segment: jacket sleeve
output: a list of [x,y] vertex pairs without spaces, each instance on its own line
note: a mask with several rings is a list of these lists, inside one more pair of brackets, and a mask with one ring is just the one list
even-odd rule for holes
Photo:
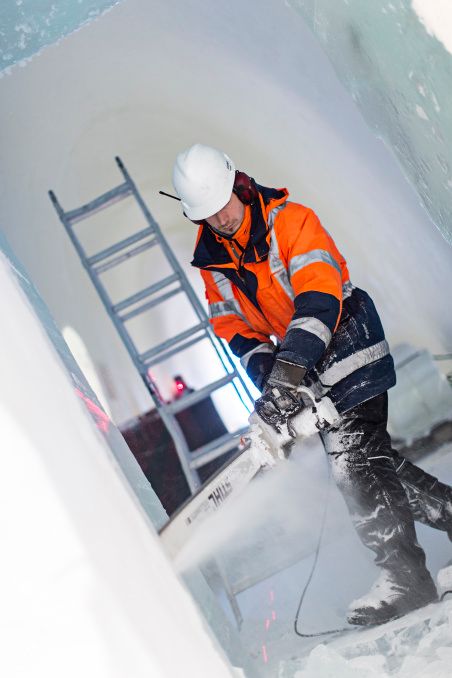
[[281,237],[278,236],[285,254],[290,281],[294,292],[294,302],[295,310],[280,349],[278,357],[300,365],[309,370],[317,363],[326,350],[339,322],[342,308],[342,282],[343,272],[348,279],[346,264],[328,233],[322,226],[318,218],[312,210],[299,206],[300,210],[285,218],[281,226]]
[[255,331],[246,320],[242,312],[238,301],[234,295],[232,285],[225,275],[219,272],[200,270],[204,282],[209,309],[210,322],[217,336],[226,340],[234,354],[239,357],[242,366],[257,388],[261,389],[273,365],[275,347],[269,336]]

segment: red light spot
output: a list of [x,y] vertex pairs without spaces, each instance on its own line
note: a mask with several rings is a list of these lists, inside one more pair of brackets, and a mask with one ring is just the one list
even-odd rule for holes
[[273,609],[272,611],[272,620],[275,621],[276,621],[276,613]]
[[76,393],[85,403],[88,409],[93,416],[96,422],[97,427],[104,433],[108,432],[110,420],[107,414],[97,405],[89,398],[85,395],[77,388],[74,389]]
[[270,626],[271,622],[271,621],[268,617],[265,621],[265,629],[267,632]]
[[173,387],[173,396],[176,398],[180,397],[184,394],[188,387],[185,381],[182,377],[176,377],[174,378]]
[[268,658],[266,646],[264,643],[262,646],[262,654],[264,662],[264,663],[268,663]]
[[270,590],[269,594],[270,602],[273,603],[274,601],[274,591],[272,590]]

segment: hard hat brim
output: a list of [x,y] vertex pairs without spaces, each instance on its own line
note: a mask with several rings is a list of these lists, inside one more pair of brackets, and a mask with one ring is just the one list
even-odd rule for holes
[[224,186],[219,194],[215,196],[215,200],[203,204],[199,206],[190,207],[184,205],[184,212],[188,218],[197,221],[206,219],[214,215],[222,209],[229,201],[233,191],[235,172],[232,172]]

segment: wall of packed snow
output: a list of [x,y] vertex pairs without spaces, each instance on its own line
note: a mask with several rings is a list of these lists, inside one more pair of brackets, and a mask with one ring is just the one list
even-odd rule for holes
[[[167,519],[164,511],[116,428],[100,410],[85,380],[80,374],[31,282],[4,240],[0,239],[0,281],[3,324],[0,355],[1,387],[0,426],[2,441],[1,510],[2,556],[0,579],[2,645],[0,673],[6,676],[77,676],[88,673],[98,676],[150,675],[166,678],[184,674],[230,676],[229,664],[207,627],[193,601],[171,567],[160,546],[154,526],[160,526]],[[201,603],[211,625],[227,638],[224,648],[230,650],[231,636],[208,587],[199,575],[192,574],[189,585]]]
[[450,85],[452,74],[452,10],[447,0],[386,0],[382,2],[364,2],[358,0],[288,0],[290,5],[303,15],[328,55],[335,70],[373,130],[386,141],[393,150],[407,175],[419,194],[429,214],[448,242],[452,243],[452,112],[450,97]]

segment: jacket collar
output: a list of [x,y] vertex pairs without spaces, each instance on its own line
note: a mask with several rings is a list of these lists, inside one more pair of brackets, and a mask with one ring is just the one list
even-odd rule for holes
[[[251,206],[251,224],[250,235],[243,258],[243,264],[263,262],[267,259],[270,246],[270,229],[268,225],[268,214],[274,208],[285,202],[289,195],[287,189],[274,189],[257,185],[260,199]],[[205,222],[199,228],[197,241],[191,266],[204,269],[211,268],[237,268],[234,263],[223,243],[223,239],[212,231]]]

